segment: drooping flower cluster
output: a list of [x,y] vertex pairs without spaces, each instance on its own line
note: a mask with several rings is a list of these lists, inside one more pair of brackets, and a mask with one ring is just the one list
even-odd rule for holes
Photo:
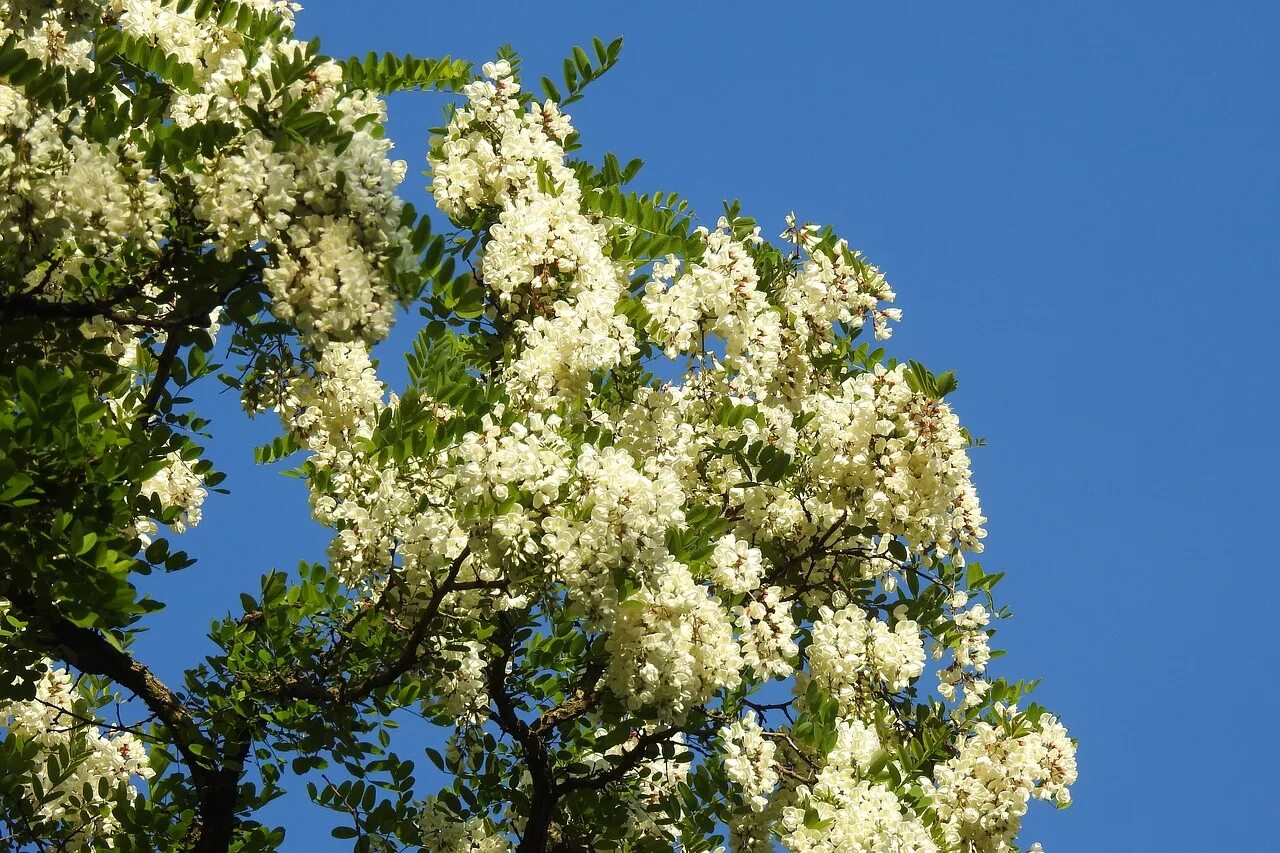
[[720,588],[731,593],[746,593],[758,588],[764,571],[763,560],[760,550],[750,546],[748,542],[739,539],[733,534],[727,534],[716,545],[711,556],[711,580]]
[[94,720],[66,670],[49,666],[36,680],[34,699],[0,703],[0,727],[5,739],[35,745],[35,754],[27,766],[6,768],[18,779],[22,779],[30,811],[29,824],[50,829],[58,825],[69,831],[69,850],[96,849],[95,844],[112,845],[111,838],[121,827],[114,811],[119,798],[130,800],[138,794],[134,781],[153,777],[143,743],[131,731],[104,732]]
[[[551,523],[549,515],[560,502],[562,491],[574,476],[571,467],[572,449],[558,431],[562,420],[556,415],[545,417],[535,414],[525,423],[513,423],[504,429],[491,415],[483,418],[481,430],[465,435],[455,455],[456,500],[465,507],[503,506],[506,510],[491,516],[478,514],[470,530],[475,548],[481,541],[488,546],[481,558],[493,565],[519,569],[520,565],[540,553],[538,538],[543,526]],[[516,500],[521,495],[527,496],[527,501]]]
[[867,317],[871,317],[876,338],[882,340],[891,337],[888,321],[899,321],[902,315],[900,309],[879,307],[880,302],[893,302],[895,294],[878,269],[862,260],[860,254],[851,250],[844,239],[835,240],[829,248],[825,247],[817,229],[807,225],[798,225],[793,214],[789,215],[783,237],[808,253],[808,258],[799,271],[793,283],[784,290],[784,300],[795,332],[802,336],[812,335],[825,344],[832,341],[834,324],[843,324],[856,331],[862,327]]
[[911,620],[899,620],[892,628],[884,622],[870,617],[855,603],[834,611],[824,605],[819,610],[819,619],[813,624],[813,641],[808,650],[809,672],[829,694],[840,701],[846,713],[855,713],[874,689],[882,688],[890,692],[900,691],[923,672],[925,655],[918,626]]
[[985,531],[965,449],[967,442],[950,407],[910,388],[903,365],[888,371],[878,364],[875,370],[847,379],[834,395],[817,398],[813,406],[814,417],[805,434],[818,448],[811,461],[813,480],[822,497],[848,513],[853,524],[872,524],[883,534],[901,537],[918,549],[935,549],[960,561],[963,550],[980,551]]
[[[395,294],[386,269],[406,269],[412,259],[395,187],[404,179],[405,163],[387,159],[392,144],[373,129],[386,118],[382,100],[344,86],[337,64],[317,61],[308,75],[277,91],[271,81],[277,65],[309,56],[307,44],[290,38],[292,4],[260,0],[240,4],[253,12],[285,16],[279,36],[250,43],[238,30],[152,0],[85,1],[70,4],[0,3],[0,41],[13,35],[21,49],[51,66],[87,71],[95,69],[95,28],[103,19],[113,21],[124,37],[157,48],[188,69],[194,80],[169,98],[165,120],[184,130],[223,133],[217,149],[192,160],[156,161],[154,127],[138,127],[104,143],[87,136],[87,113],[75,106],[60,110],[38,105],[13,86],[0,83],[0,178],[5,190],[0,206],[0,230],[7,246],[20,247],[33,268],[52,253],[61,259],[44,287],[47,291],[89,259],[118,260],[138,249],[159,250],[175,208],[190,197],[194,214],[208,223],[212,246],[223,259],[244,251],[269,257],[263,276],[277,314],[314,341],[361,338],[375,341],[387,333]],[[336,116],[337,129],[350,135],[344,142],[281,143],[254,125],[253,114],[286,109],[290,102],[303,102],[315,113]]]
[[545,183],[572,194],[578,186],[571,171],[564,164],[563,140],[572,132],[567,119],[552,106],[525,112],[515,98],[521,90],[509,62],[503,60],[483,65],[484,78],[463,88],[467,103],[456,112],[445,137],[431,155],[433,193],[440,210],[455,220],[466,221],[484,208],[508,206],[538,187],[538,174],[545,174]]
[[791,602],[782,599],[782,589],[776,585],[760,589],[743,604],[736,606],[733,611],[742,651],[744,665],[750,668],[758,678],[765,679],[786,677],[793,672],[798,649],[794,639],[796,631]]
[[755,812],[761,812],[768,803],[768,797],[778,782],[778,776],[774,761],[776,746],[764,737],[760,725],[753,716],[747,716],[732,723],[720,731],[725,771],[730,781],[736,785],[748,807]]
[[[136,243],[155,247],[172,202],[155,174],[143,164],[143,149],[127,137],[104,144],[84,137],[84,112],[70,109],[56,111],[32,102],[20,87],[0,82],[0,178],[5,192],[0,193],[0,234],[7,252],[20,250],[32,266],[56,246],[62,244],[67,255],[82,260],[88,255],[111,258]],[[47,67],[81,71],[93,69],[93,33],[88,23],[105,11],[101,3],[83,2],[60,4],[0,2],[0,41],[14,38],[17,47]]]
[[861,771],[866,771],[880,751],[882,746],[879,736],[872,727],[857,719],[839,719],[836,725],[836,741],[831,751],[826,755],[825,760],[828,766],[850,767]]
[[329,550],[335,571],[348,582],[358,583],[385,568],[398,531],[403,527],[405,516],[416,501],[394,470],[373,464],[359,442],[371,438],[378,414],[385,408],[383,385],[378,381],[363,343],[331,343],[321,350],[312,374],[293,376],[277,406],[296,441],[313,453],[313,464],[324,471],[323,489],[313,478],[311,493],[312,509],[317,520],[339,530]]
[[[1064,805],[1071,801],[1068,787],[1077,779],[1075,748],[1063,726],[1053,717],[1045,714],[1034,729],[1015,737],[1003,727],[978,722],[972,736],[960,743],[957,755],[935,769],[935,805],[949,849],[971,849],[979,853],[1003,853],[1017,849],[1013,842],[1030,799],[1052,800]],[[1004,709],[1004,718],[1009,725],[1019,724],[1016,708]]]
[[829,764],[819,775],[816,784],[810,788],[802,785],[797,791],[801,805],[784,808],[779,830],[783,845],[793,853],[842,853],[846,851],[892,850],[901,853],[936,853],[938,847],[919,818],[907,811],[894,793],[883,786],[862,780],[853,768]]
[[[170,526],[174,532],[181,533],[199,524],[201,517],[201,506],[207,494],[202,478],[193,471],[191,464],[175,453],[169,453],[165,467],[142,483],[141,494],[156,499],[163,509],[180,508],[182,512]],[[156,525],[148,519],[138,521],[139,532],[144,536],[153,536],[157,531]]]
[[[629,569],[653,586],[662,583],[662,576],[669,568],[663,538],[668,528],[682,521],[682,493],[669,474],[651,478],[637,470],[629,452],[611,447],[600,451],[586,445],[574,466],[575,485],[565,506],[543,524],[546,548],[557,560],[559,576],[572,592],[572,601],[592,618],[608,618],[615,612],[618,594],[613,577],[614,569]],[[677,585],[682,595],[693,590],[681,580]],[[689,569],[680,567],[677,571],[687,577]]]
[[655,337],[670,358],[683,353],[697,354],[702,352],[708,339],[723,339],[727,363],[739,366],[748,350],[755,354],[766,348],[760,343],[767,342],[776,349],[780,327],[777,314],[773,312],[758,287],[759,281],[752,258],[743,244],[733,239],[723,219],[715,230],[699,228],[697,233],[706,245],[703,257],[682,275],[678,261],[673,257],[654,265],[653,276],[646,288],[644,304],[650,315]]
[[422,805],[419,822],[420,842],[423,848],[434,853],[506,853],[511,847],[509,840],[496,830],[491,820],[479,818],[461,820],[437,800],[432,799]]
[[481,645],[473,640],[464,640],[458,650],[447,647],[441,652],[442,672],[434,688],[434,704],[437,711],[456,718],[479,721],[483,720],[483,709],[487,707],[488,699],[485,676],[485,660],[481,653]]
[[[949,701],[955,701],[958,688],[963,688],[962,707],[973,707],[981,704],[990,686],[982,677],[992,656],[987,628],[991,616],[983,605],[977,603],[968,609],[955,613],[954,628],[949,644],[954,656],[948,664],[938,670],[939,694]],[[969,598],[962,590],[952,595],[948,603],[954,608],[964,608]],[[940,644],[934,648],[934,659],[941,659],[946,649]]]
[[659,717],[680,721],[690,710],[707,702],[718,690],[738,684],[742,661],[727,615],[702,586],[695,583],[687,567],[674,562],[662,567],[655,577],[622,604],[607,645],[610,657],[606,681],[610,689],[632,709],[653,707]]
[[457,111],[444,139],[432,152],[433,192],[438,206],[456,221],[464,222],[487,207],[500,211],[479,267],[480,278],[495,296],[504,317],[514,318],[515,335],[521,342],[520,353],[509,368],[511,394],[541,407],[590,396],[591,375],[622,365],[637,353],[635,330],[615,312],[616,303],[628,292],[626,270],[605,255],[606,229],[581,211],[581,190],[575,173],[564,164],[563,141],[569,130],[568,121],[549,104],[526,112],[516,98],[519,88],[506,61],[485,65],[487,78],[465,88],[468,104]]

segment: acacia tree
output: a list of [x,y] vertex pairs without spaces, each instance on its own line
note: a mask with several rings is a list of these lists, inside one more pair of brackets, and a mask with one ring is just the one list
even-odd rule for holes
[[[676,194],[629,192],[640,162],[582,162],[566,106],[617,60],[621,42],[572,49],[562,88],[543,77],[541,99],[520,85],[519,60],[507,50],[475,76],[467,62],[386,56],[338,63],[292,37],[291,3],[133,0],[0,1],[0,265],[0,644],[0,830],[9,849],[274,850],[286,836],[253,815],[292,786],[338,814],[333,834],[362,850],[500,851],[695,850],[775,850],[1011,851],[1030,798],[1068,803],[1075,747],[1056,718],[1022,699],[1030,686],[987,677],[998,574],[964,558],[981,550],[983,516],[969,475],[969,437],[944,399],[956,382],[856,339],[887,338],[899,315],[884,276],[830,230],[789,220],[776,244],[734,205],[704,227]],[[238,613],[213,623],[217,652],[166,685],[131,650],[130,638],[162,604],[138,593],[136,575],[202,568],[170,541],[193,524],[219,476],[201,456],[210,426],[187,391],[217,376],[240,391],[248,414],[276,413],[283,428],[259,460],[290,459],[309,487],[312,515],[334,532],[326,564],[266,573]],[[450,92],[428,163],[441,233],[395,194],[406,166],[390,159],[381,94],[401,88]],[[368,355],[401,309],[424,317],[408,359],[410,386],[390,395]],[[439,738],[417,770],[391,733],[406,711]]]

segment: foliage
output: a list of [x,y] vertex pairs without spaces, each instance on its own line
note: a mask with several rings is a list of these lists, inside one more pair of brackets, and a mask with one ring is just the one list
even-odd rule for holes
[[[572,160],[578,134],[562,111],[618,61],[622,41],[572,48],[559,83],[541,78],[542,101],[519,85],[519,58],[507,48],[477,76],[463,60],[375,55],[336,62],[292,37],[292,6],[280,2],[0,1],[0,266],[0,594],[5,678],[0,681],[0,826],[11,849],[279,850],[289,828],[262,825],[257,812],[286,791],[304,789],[356,850],[774,850],[1012,851],[1029,798],[1068,803],[1075,749],[1058,720],[1024,698],[1033,685],[987,678],[999,578],[971,560],[986,533],[966,454],[973,443],[945,400],[956,378],[894,359],[859,336],[887,339],[900,315],[885,277],[831,230],[789,219],[776,246],[732,203],[711,228],[676,193],[633,190],[642,162]],[[192,665],[180,686],[163,684],[130,649],[160,603],[138,593],[138,574],[203,569],[171,540],[196,523],[220,476],[201,455],[211,433],[196,401],[215,376],[240,393],[248,414],[277,413],[282,434],[255,452],[260,463],[288,461],[307,482],[314,517],[334,531],[327,563],[265,573],[236,616],[212,624],[217,653]],[[396,196],[406,165],[389,159],[381,94],[406,89],[455,93],[428,157],[438,225]],[[410,386],[389,395],[368,355],[400,311],[423,321],[408,358]],[[416,765],[397,744],[404,721],[437,737]]]

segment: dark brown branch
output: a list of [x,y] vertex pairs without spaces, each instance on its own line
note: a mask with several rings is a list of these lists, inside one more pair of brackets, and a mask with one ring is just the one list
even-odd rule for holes
[[348,685],[341,692],[341,701],[348,702],[362,698],[375,690],[392,684],[401,676],[418,665],[420,647],[435,625],[441,606],[446,595],[464,587],[455,583],[462,566],[470,554],[469,548],[464,548],[451,563],[447,576],[435,589],[432,596],[411,632],[409,640],[398,659],[386,669],[353,686]]
[[[83,715],[37,696],[34,701],[56,712],[55,723],[60,716],[65,716],[70,720],[83,725],[68,725],[60,731],[74,731],[88,727],[100,728],[115,732],[128,733],[140,739],[156,743],[166,743],[163,740],[156,738],[139,728],[142,723],[132,726],[122,724],[114,724]],[[148,719],[155,719],[154,715]]]
[[566,721],[577,718],[594,708],[596,697],[596,686],[604,670],[601,664],[589,664],[568,697],[559,704],[542,713],[530,727],[532,732],[540,737],[544,737],[558,725]]
[[81,302],[40,299],[26,293],[0,297],[0,316],[9,317],[23,315],[45,319],[87,320],[101,317],[122,325],[134,326],[152,330],[172,330],[189,328],[203,320],[207,325],[207,315],[173,315],[149,316],[135,313],[116,311],[115,306],[122,300]]
[[181,346],[178,335],[170,334],[157,360],[157,367],[148,392],[141,405],[140,413],[143,418],[150,417],[164,392],[171,373],[173,362],[176,357]]
[[789,571],[797,567],[805,560],[822,555],[832,537],[847,521],[848,514],[846,510],[821,536],[814,540],[806,550],[794,556],[783,565],[783,571]]
[[504,732],[512,736],[520,745],[532,788],[529,809],[523,834],[516,853],[547,853],[550,833],[559,797],[559,792],[542,736],[518,716],[516,705],[506,686],[507,669],[513,655],[513,627],[509,616],[503,615],[502,628],[496,638],[503,652],[493,659],[487,667],[487,685],[494,710],[490,715]]
[[222,853],[228,849],[234,831],[238,783],[243,755],[229,767],[219,767],[214,759],[214,746],[204,735],[180,698],[145,666],[94,630],[78,626],[42,605],[33,595],[16,592],[9,597],[14,608],[38,615],[45,628],[44,644],[48,653],[82,672],[106,677],[135,694],[167,729],[174,745],[188,768],[197,793],[199,817],[192,848],[197,853]]
[[625,751],[607,770],[566,780],[560,784],[558,790],[563,793],[579,790],[597,790],[622,779],[645,759],[648,747],[664,742],[683,731],[681,727],[674,726],[639,735],[635,746]]
[[[385,667],[357,681],[347,681],[343,675],[345,665],[353,650],[354,637],[344,632],[353,628],[371,612],[386,607],[387,588],[374,604],[363,608],[343,628],[344,633],[335,644],[320,655],[319,666],[296,670],[270,684],[257,684],[261,696],[269,701],[304,699],[324,706],[347,705],[364,700],[376,690],[393,684],[406,673],[423,664],[422,647],[431,633],[438,628],[438,618],[446,596],[455,591],[500,588],[506,585],[506,580],[457,582],[457,578],[471,551],[465,547],[453,560],[445,577],[434,589],[431,597],[415,621],[405,645],[396,659]],[[241,618],[242,623],[251,624],[261,619],[263,614],[255,610]]]

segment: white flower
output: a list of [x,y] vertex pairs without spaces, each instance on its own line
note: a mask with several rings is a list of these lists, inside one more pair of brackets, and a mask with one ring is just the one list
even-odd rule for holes
[[[47,670],[36,680],[34,700],[0,702],[0,728],[34,745],[37,753],[28,766],[8,768],[30,800],[31,816],[25,819],[37,827],[44,822],[59,822],[76,829],[70,849],[96,849],[95,840],[112,847],[112,836],[121,828],[111,806],[114,797],[122,788],[128,800],[138,795],[133,779],[147,780],[153,777],[143,743],[130,732],[104,733],[87,718],[88,709],[75,688],[70,672],[47,664]],[[49,760],[69,749],[80,757],[56,779],[49,777]],[[37,798],[34,784],[38,780],[42,794]]]
[[874,701],[870,687],[877,684],[892,692],[900,691],[923,672],[925,655],[918,626],[910,620],[899,620],[892,629],[884,622],[867,616],[859,606],[850,604],[836,612],[825,606],[820,609],[820,618],[813,625],[813,641],[808,651],[810,675],[832,696],[838,700],[846,713],[858,710],[869,701]]
[[[847,853],[851,851],[894,851],[898,853],[937,853],[937,846],[919,819],[905,809],[893,793],[882,786],[861,780],[852,768],[829,764],[821,772],[812,790],[802,785],[797,792],[801,804],[784,809],[779,833],[783,844],[791,853]],[[817,821],[805,821],[807,809],[817,815]]]
[[768,803],[768,796],[777,784],[778,776],[775,766],[775,744],[765,738],[755,717],[750,715],[733,722],[722,729],[719,735],[721,743],[723,765],[729,780],[737,786],[744,800],[752,811],[761,812]]
[[711,580],[719,587],[731,593],[743,593],[752,591],[759,587],[764,568],[761,552],[745,541],[737,539],[733,534],[727,534],[719,540],[711,556]]
[[781,598],[782,588],[773,586],[758,590],[745,604],[734,607],[735,624],[738,629],[744,665],[752,669],[758,679],[787,678],[793,671],[798,648],[794,640],[795,626],[791,613],[792,603]]
[[979,721],[972,736],[961,740],[956,757],[938,766],[934,773],[936,788],[934,804],[948,845],[955,848],[966,846],[980,853],[1003,853],[1016,850],[1013,843],[1030,798],[1070,802],[1068,787],[1076,780],[1075,747],[1056,718],[1047,715],[1040,719],[1039,727],[1017,737],[1010,736],[1001,728]]
[[738,684],[742,663],[727,614],[705,588],[696,584],[686,566],[672,560],[656,569],[653,577],[631,598],[619,604],[618,616],[607,642],[610,657],[605,682],[618,698],[632,709],[650,707],[663,719],[681,721],[690,710],[707,702],[720,690]]

